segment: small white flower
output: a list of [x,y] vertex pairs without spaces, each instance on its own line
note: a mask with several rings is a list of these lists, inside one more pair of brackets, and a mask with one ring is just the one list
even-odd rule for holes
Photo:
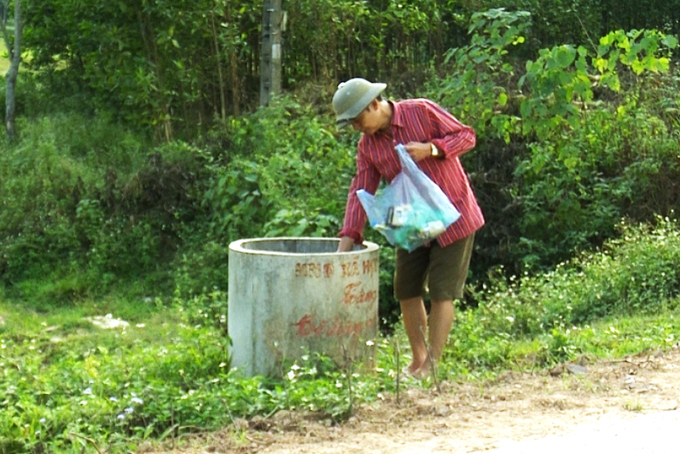
[[139,404],[143,404],[143,400],[137,397],[133,397],[131,400],[132,403]]
[[129,413],[128,414],[133,412],[134,410],[134,408],[132,407],[128,407],[124,409],[125,413]]
[[110,401],[114,402],[118,402],[118,399],[117,398],[112,396],[111,398],[110,396]]
[[89,387],[87,388],[83,391],[83,394],[87,395],[91,395],[93,394],[91,388]]
[[117,418],[119,420],[123,420],[125,419],[125,415],[126,414],[122,413],[118,415]]

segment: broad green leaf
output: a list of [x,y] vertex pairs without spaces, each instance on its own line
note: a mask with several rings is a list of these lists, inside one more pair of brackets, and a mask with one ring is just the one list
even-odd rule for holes
[[560,68],[565,69],[569,67],[573,62],[576,56],[576,51],[573,47],[569,46],[562,46],[557,49],[555,57],[559,64]]
[[578,165],[579,163],[579,159],[575,157],[568,157],[570,158],[566,158],[563,162],[566,168],[570,170],[571,170],[575,169]]
[[637,76],[643,73],[645,69],[646,69],[644,64],[639,60],[635,60],[634,62],[633,60],[631,67]]
[[599,42],[601,46],[608,46],[612,44],[613,42],[613,37],[611,33],[609,34],[604,36],[600,38]]
[[507,103],[508,97],[506,93],[504,92],[503,92],[499,94],[497,98],[497,102],[499,106],[504,107]]
[[520,113],[522,117],[522,118],[526,118],[530,117],[533,109],[532,108],[532,101],[528,100],[524,100],[520,105]]
[[603,73],[608,67],[608,60],[602,58],[598,58],[593,61],[593,65],[599,72]]
[[607,73],[602,76],[600,81],[601,85],[606,86],[618,93],[621,89],[620,81],[617,74],[613,73]]
[[666,35],[662,41],[662,44],[671,49],[677,48],[678,44],[678,40],[675,36],[671,35]]

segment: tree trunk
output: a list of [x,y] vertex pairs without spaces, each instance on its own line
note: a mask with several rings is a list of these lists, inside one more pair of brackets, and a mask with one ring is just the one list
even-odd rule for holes
[[222,120],[225,120],[226,116],[226,103],[225,86],[224,79],[222,71],[222,67],[220,53],[220,46],[219,46],[217,30],[215,26],[214,16],[211,11],[210,18],[212,31],[214,50],[216,58],[218,77],[220,96],[220,108],[219,112]]
[[[232,113],[235,117],[240,115],[241,93],[241,88],[238,57],[236,52],[235,41],[234,39],[230,39],[228,52],[229,56],[231,86],[232,102]],[[226,23],[233,24],[230,7],[227,3],[225,14]],[[234,34],[233,29],[229,33],[230,38],[232,38]]]
[[260,106],[267,106],[271,97],[281,94],[281,67],[282,63],[281,36],[281,26],[283,17],[281,0],[265,0],[263,6],[263,17],[261,65],[261,75]]
[[14,43],[10,41],[9,36],[6,29],[9,3],[9,0],[3,4],[2,19],[2,31],[10,59],[10,66],[6,75],[6,133],[9,141],[13,140],[15,136],[15,118],[16,96],[16,85],[21,58],[21,44],[22,28],[20,0],[15,0],[14,19]]

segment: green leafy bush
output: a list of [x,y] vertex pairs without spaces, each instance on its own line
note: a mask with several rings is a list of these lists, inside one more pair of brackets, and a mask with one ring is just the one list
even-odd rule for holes
[[476,277],[484,281],[485,268],[502,264],[509,274],[549,268],[581,251],[596,247],[615,234],[616,223],[623,215],[640,222],[652,220],[655,214],[668,215],[678,208],[675,185],[668,185],[670,193],[659,198],[651,193],[665,193],[658,185],[676,180],[678,168],[673,149],[677,139],[673,102],[656,102],[648,107],[639,100],[648,92],[653,100],[668,90],[663,84],[675,84],[675,78],[667,75],[671,53],[677,46],[677,39],[652,30],[615,31],[601,38],[598,46],[591,50],[583,46],[562,45],[540,50],[536,59],[526,61],[524,71],[519,67],[515,48],[522,46],[529,31],[529,15],[497,9],[473,14],[470,28],[471,44],[448,51],[448,73],[427,85],[429,93],[463,121],[472,125],[478,133],[477,149],[463,157],[487,219],[487,226],[477,236],[477,255],[471,266]]
[[230,240],[253,236],[294,235],[335,236],[340,227],[350,177],[353,165],[353,149],[335,137],[335,131],[328,129],[332,122],[329,118],[321,117],[309,107],[300,105],[290,98],[282,98],[272,106],[250,115],[232,119],[221,133],[229,137],[228,148],[216,151],[211,166],[213,176],[202,200],[212,214],[211,225],[214,233]]
[[482,302],[477,309],[460,312],[452,334],[452,349],[446,351],[455,367],[471,370],[481,367],[507,366],[518,359],[517,341],[538,342],[539,350],[533,349],[534,361],[539,364],[551,364],[570,359],[581,352],[574,338],[568,336],[570,330],[578,332],[601,320],[663,314],[675,311],[680,300],[680,273],[675,265],[680,257],[680,231],[676,222],[668,219],[658,219],[657,226],[619,224],[620,238],[606,242],[603,253],[585,253],[549,272],[506,279],[501,272],[477,298]]
[[[38,291],[46,301],[69,301],[91,293],[100,293],[142,274],[152,276],[178,245],[178,236],[183,222],[200,214],[200,207],[194,202],[194,183],[199,177],[198,156],[191,148],[179,142],[156,148],[150,153],[146,141],[104,118],[90,119],[77,115],[64,115],[23,123],[21,139],[1,154],[0,221],[0,279],[4,285],[25,295]],[[60,281],[64,286],[73,285],[51,296],[45,292],[47,281]]]

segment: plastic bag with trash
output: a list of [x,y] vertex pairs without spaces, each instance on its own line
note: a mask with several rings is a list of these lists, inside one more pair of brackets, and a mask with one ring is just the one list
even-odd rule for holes
[[411,251],[433,240],[459,218],[460,214],[438,185],[419,169],[402,144],[398,144],[396,148],[402,167],[401,171],[390,184],[374,196],[361,188],[356,193],[369,219],[371,226],[385,236],[391,244]]

